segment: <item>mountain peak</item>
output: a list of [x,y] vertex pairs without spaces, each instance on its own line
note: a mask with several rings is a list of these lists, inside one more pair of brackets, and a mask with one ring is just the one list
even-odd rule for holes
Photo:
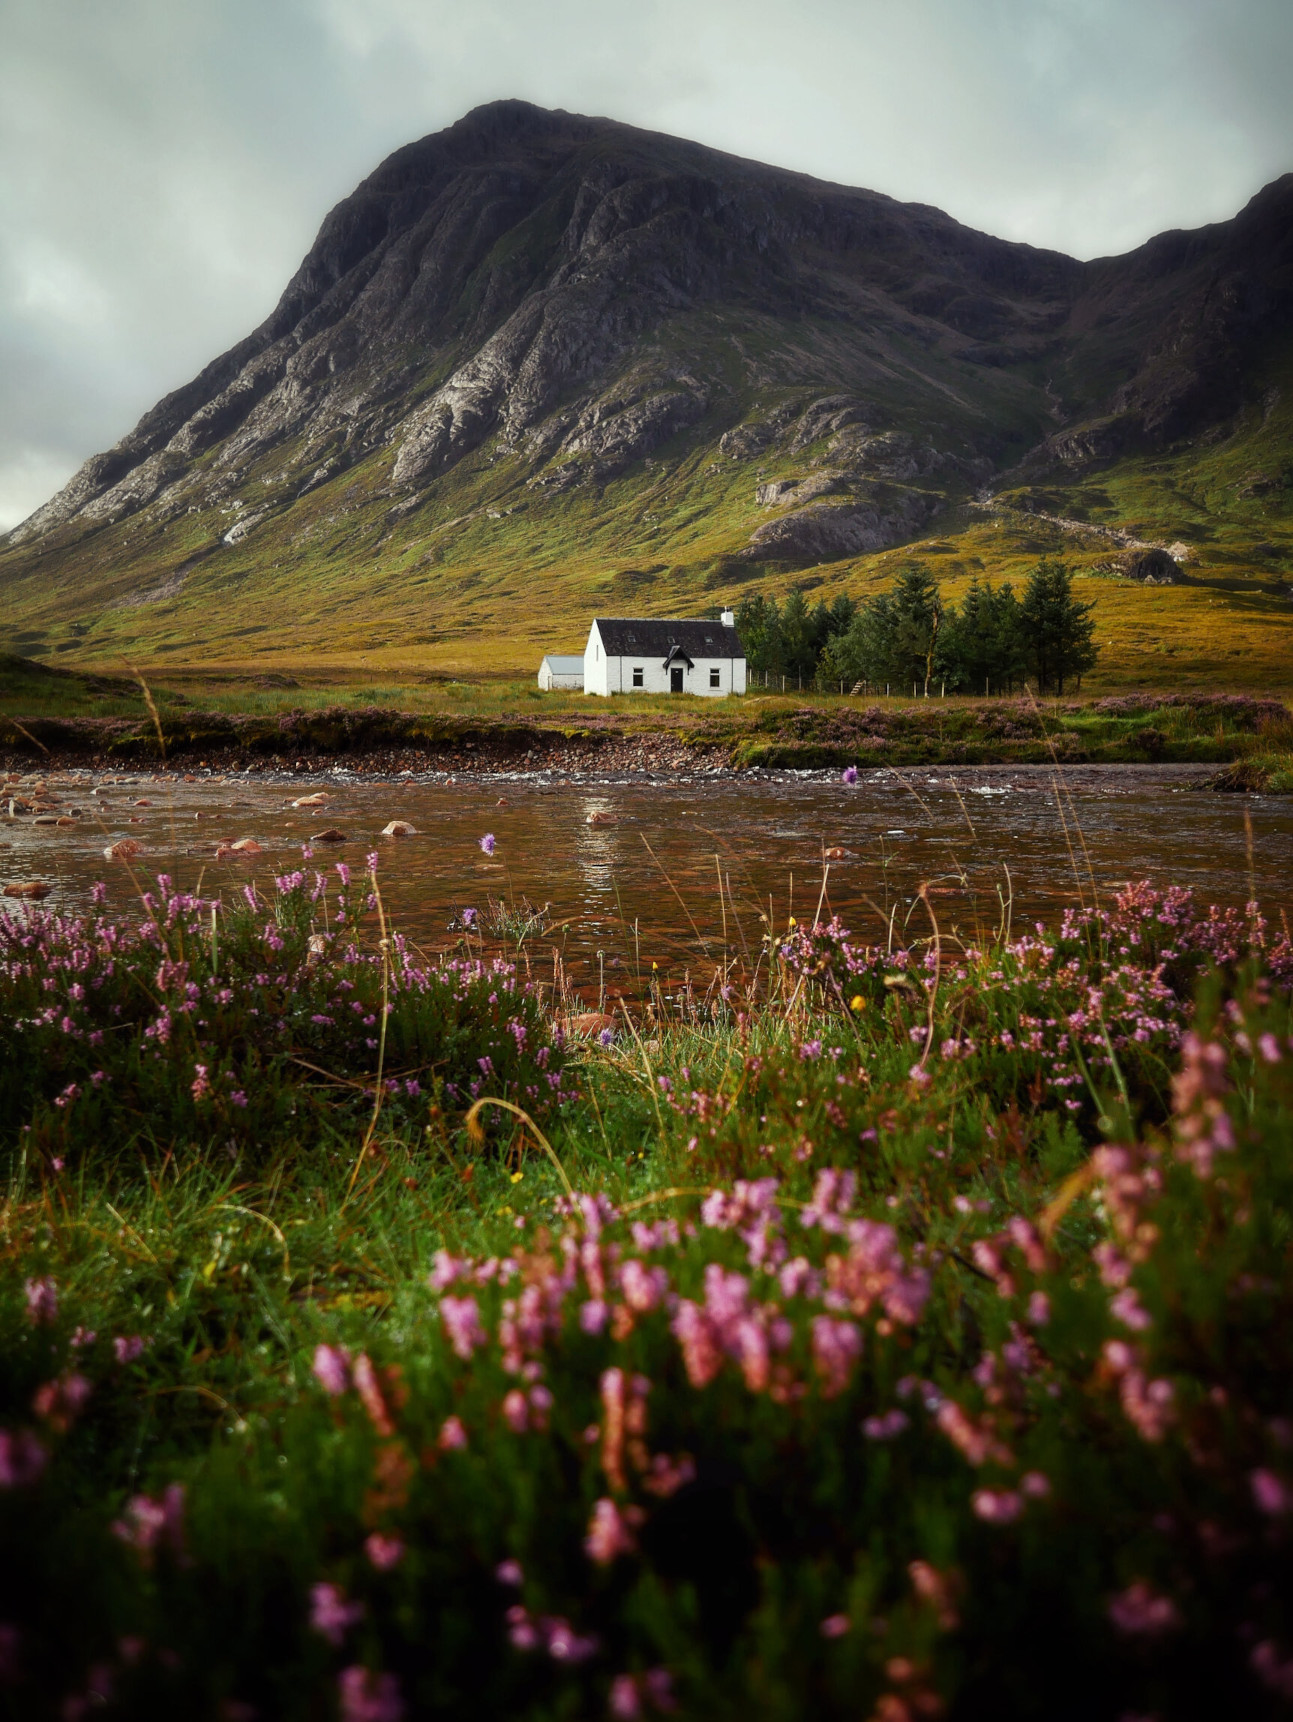
[[[1020,460],[1057,471],[1194,434],[1235,412],[1247,365],[1289,313],[1292,175],[1268,185],[1234,221],[1154,240],[1125,257],[1087,263],[973,232],[939,210],[822,182],[625,125],[507,99],[479,106],[446,129],[395,151],[333,210],[266,323],[161,403],[11,535],[0,577],[13,576],[24,546],[71,555],[93,534],[96,566],[132,567],[121,533],[145,534],[161,569],[294,556],[326,496],[331,520],[352,519],[369,557],[429,555],[455,518],[517,510],[555,520],[620,483],[644,498],[634,530],[643,543],[653,536],[651,499],[674,471],[749,472],[745,524],[729,541],[726,566],[801,566],[899,543]],[[785,468],[774,486],[761,478],[769,462]]]

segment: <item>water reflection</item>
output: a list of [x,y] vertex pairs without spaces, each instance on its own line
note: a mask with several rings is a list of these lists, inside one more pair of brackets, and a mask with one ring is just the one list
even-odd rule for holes
[[[381,782],[346,776],[301,779],[49,776],[41,816],[74,820],[64,826],[17,816],[0,822],[0,879],[49,881],[49,907],[83,910],[95,879],[107,879],[109,905],[123,914],[138,908],[126,869],[104,860],[103,849],[125,836],[141,842],[140,875],[166,871],[184,888],[225,889],[299,865],[301,844],[333,827],[345,841],[315,844],[315,866],[362,866],[369,851],[380,853],[384,899],[400,927],[429,949],[454,943],[448,923],[489,900],[548,907],[547,932],[531,941],[537,957],[561,948],[584,989],[621,986],[640,959],[672,970],[713,960],[724,948],[757,950],[767,921],[812,917],[819,902],[867,937],[882,938],[891,920],[900,927],[922,882],[930,886],[941,924],[969,939],[995,927],[1012,900],[1015,927],[1142,878],[1191,886],[1207,901],[1242,904],[1253,887],[1271,919],[1293,907],[1293,803],[1280,797],[1245,800],[1207,793],[1187,768],[1106,768],[871,773],[851,788],[823,778],[565,784],[527,779]],[[218,844],[254,836],[262,853],[215,860]],[[419,835],[391,840],[377,835],[393,818],[410,822]],[[327,802],[303,808],[291,804],[309,790],[326,792]],[[486,830],[497,838],[493,857],[478,848]]]

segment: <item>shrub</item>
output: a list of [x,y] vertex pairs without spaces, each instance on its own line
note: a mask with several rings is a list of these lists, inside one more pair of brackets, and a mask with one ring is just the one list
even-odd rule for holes
[[364,931],[375,919],[374,873],[358,882],[341,863],[333,877],[297,872],[277,878],[268,897],[251,885],[228,905],[173,891],[165,876],[143,899],[144,918],[135,926],[36,912],[0,916],[0,1138],[59,1161],[118,1151],[136,1140],[160,1149],[214,1142],[236,1156],[261,1154],[284,1137],[308,1147],[374,1106],[379,1055],[383,1060],[383,1108],[394,1121],[425,1116],[428,1099],[463,1108],[487,1086],[540,1117],[565,1096],[563,1040],[509,964],[482,956],[423,967],[396,933],[376,949]]

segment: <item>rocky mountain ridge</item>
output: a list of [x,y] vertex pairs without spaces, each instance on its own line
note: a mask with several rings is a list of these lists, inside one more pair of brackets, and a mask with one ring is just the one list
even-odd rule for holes
[[134,564],[147,543],[151,592],[231,553],[290,560],[326,523],[363,522],[365,555],[436,558],[443,533],[465,521],[550,511],[621,481],[638,486],[642,542],[656,533],[651,501],[680,469],[742,475],[742,523],[729,533],[728,560],[788,569],[907,542],[943,510],[1014,473],[1043,477],[1217,433],[1249,400],[1263,355],[1293,313],[1293,174],[1269,185],[1231,222],[1159,237],[1124,257],[1085,262],[974,232],[934,209],[808,178],[618,124],[500,101],[393,155],[334,209],[267,322],[155,408],[10,535],[0,558],[0,583],[23,578],[34,554],[83,564],[89,539],[98,573]]

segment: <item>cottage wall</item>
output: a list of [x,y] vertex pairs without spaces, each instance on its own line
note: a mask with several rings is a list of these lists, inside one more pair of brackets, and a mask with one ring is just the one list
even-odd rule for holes
[[[595,623],[590,631],[584,662],[584,693],[608,697],[621,694],[667,694],[671,692],[670,672],[659,655],[606,656]],[[680,666],[684,672],[683,692],[703,697],[724,697],[733,693],[745,693],[747,664],[743,658],[697,658],[689,670],[685,661]],[[642,671],[642,686],[635,686],[634,670]],[[718,686],[711,685],[713,671],[718,671]]]

